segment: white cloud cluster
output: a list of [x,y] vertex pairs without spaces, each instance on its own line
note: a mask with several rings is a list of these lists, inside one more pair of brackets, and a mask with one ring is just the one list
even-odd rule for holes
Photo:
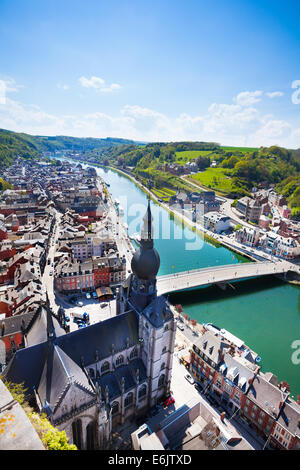
[[284,93],[280,91],[277,91],[273,92],[266,92],[266,94],[269,98],[273,99],[272,98],[280,97],[284,95]]
[[[177,116],[172,117],[153,109],[136,105],[125,105],[117,114],[113,115],[99,111],[87,114],[57,115],[48,113],[36,106],[26,106],[19,102],[7,98],[5,103],[0,104],[0,127],[21,132],[43,135],[66,135],[82,137],[120,137],[145,141],[170,141],[191,140],[214,141],[229,145],[259,146],[280,145],[291,148],[300,148],[300,129],[285,120],[280,120],[269,114],[265,114],[253,105],[262,99],[262,92],[247,92],[243,91],[236,96],[231,104],[223,103],[214,103],[210,105],[206,113],[193,116],[187,113],[182,113]],[[104,84],[97,80],[87,79],[85,83],[88,87],[92,83],[95,88]]]
[[236,98],[234,100],[238,105],[243,106],[250,106],[260,101],[262,99],[260,98],[262,95],[262,91],[258,90],[253,92],[247,91],[242,92],[238,94]]
[[78,79],[83,88],[93,88],[100,92],[104,93],[108,93],[119,90],[121,87],[119,84],[113,83],[107,86],[104,82],[106,81],[99,77],[93,76],[89,78],[83,76]]

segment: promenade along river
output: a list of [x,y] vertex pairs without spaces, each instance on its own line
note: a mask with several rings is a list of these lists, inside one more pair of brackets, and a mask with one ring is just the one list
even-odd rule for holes
[[[278,376],[279,380],[286,380],[290,385],[292,395],[300,394],[300,365],[292,361],[293,352],[300,363],[300,345],[298,357],[292,347],[293,342],[300,341],[300,288],[284,283],[273,277],[267,277],[232,283],[224,292],[218,286],[204,287],[196,290],[172,294],[169,298],[173,304],[180,303],[188,315],[200,322],[211,322],[231,332],[242,340],[262,358],[260,365],[264,372],[271,371]],[[230,264],[249,261],[223,247],[217,247],[203,240],[177,219],[173,220],[168,211],[151,202],[151,207],[155,232],[155,246],[159,253],[161,261],[159,275],[202,267]],[[98,174],[110,185],[108,189],[114,199],[118,199],[124,210],[123,221],[128,224],[128,232],[131,235],[141,229],[133,222],[138,214],[144,216],[147,203],[147,196],[134,182],[117,172],[97,167]],[[168,238],[168,227],[171,231]]]

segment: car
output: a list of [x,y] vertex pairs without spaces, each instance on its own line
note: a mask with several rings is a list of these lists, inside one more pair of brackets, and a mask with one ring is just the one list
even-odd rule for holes
[[175,401],[175,400],[173,396],[171,396],[164,401],[164,406],[167,407],[176,402]]
[[51,270],[49,273],[50,277],[51,276],[53,275],[53,271]]
[[178,329],[181,329],[179,330],[184,331],[184,326],[180,324],[177,325]]
[[93,292],[92,295],[93,298],[97,298],[97,293],[95,292]]
[[187,374],[184,376],[187,381],[192,384],[196,383],[195,382],[191,375],[189,374]]
[[86,298],[89,299],[91,298],[91,295],[88,293],[86,293]]
[[65,315],[65,321],[67,322],[71,321],[70,320],[69,316]]

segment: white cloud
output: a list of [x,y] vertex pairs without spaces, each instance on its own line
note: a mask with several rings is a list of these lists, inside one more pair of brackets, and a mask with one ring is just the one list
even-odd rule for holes
[[83,76],[79,78],[79,81],[82,86],[86,88],[93,88],[100,92],[106,93],[108,92],[112,92],[120,89],[121,87],[119,84],[113,83],[109,85],[105,85],[105,80],[99,77],[93,76],[90,79]]
[[[290,148],[300,148],[300,129],[293,126],[288,122],[277,118],[271,114],[265,114],[252,105],[245,105],[246,101],[251,103],[261,96],[254,92],[246,96],[244,92],[233,99],[232,103],[212,103],[205,113],[193,115],[182,113],[172,117],[154,109],[137,105],[126,105],[113,115],[96,109],[95,112],[57,115],[48,113],[33,104],[29,106],[7,98],[5,103],[0,104],[0,127],[20,132],[25,132],[36,135],[67,135],[81,137],[122,137],[136,140],[149,141],[173,141],[190,140],[213,141],[219,142],[225,145],[264,146],[277,144]],[[97,86],[98,81],[87,79],[89,83],[93,83],[93,87]]]
[[258,90],[253,92],[247,91],[242,92],[238,94],[234,100],[238,105],[243,106],[250,106],[260,101],[261,100],[260,98],[262,94],[262,91]]
[[280,97],[284,95],[284,93],[279,91],[274,91],[276,92],[266,92],[266,94],[269,98],[273,99],[272,98]]

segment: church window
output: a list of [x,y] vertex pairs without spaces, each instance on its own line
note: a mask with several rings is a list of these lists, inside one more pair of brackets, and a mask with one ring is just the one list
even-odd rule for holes
[[162,371],[165,367],[165,363],[162,363],[161,365],[161,369]]
[[166,351],[166,346],[164,346],[162,350],[163,355]]
[[131,351],[130,355],[130,359],[132,359],[136,357],[137,357],[138,353],[137,348],[135,348]]
[[116,364],[117,366],[121,364],[123,364],[124,360],[124,358],[121,354],[120,357],[119,355],[116,361]]
[[108,361],[106,361],[101,367],[101,373],[103,373],[109,370],[110,369],[110,365]]
[[72,423],[72,430],[73,442],[77,447],[80,451],[82,448],[82,424],[80,418]]
[[167,331],[169,328],[167,323],[164,328],[164,331]]
[[89,450],[95,450],[96,448],[96,425],[95,421],[92,421],[87,425],[86,430],[86,449]]
[[119,411],[119,404],[118,402],[114,402],[112,405],[112,415],[114,415],[118,413]]
[[159,388],[164,386],[165,380],[165,376],[166,375],[162,374],[159,379],[158,384],[158,386]]
[[140,401],[145,397],[147,392],[147,388],[145,384],[139,389],[138,396],[139,401]]
[[126,408],[132,405],[133,401],[133,394],[131,391],[126,397],[124,403],[125,408]]

